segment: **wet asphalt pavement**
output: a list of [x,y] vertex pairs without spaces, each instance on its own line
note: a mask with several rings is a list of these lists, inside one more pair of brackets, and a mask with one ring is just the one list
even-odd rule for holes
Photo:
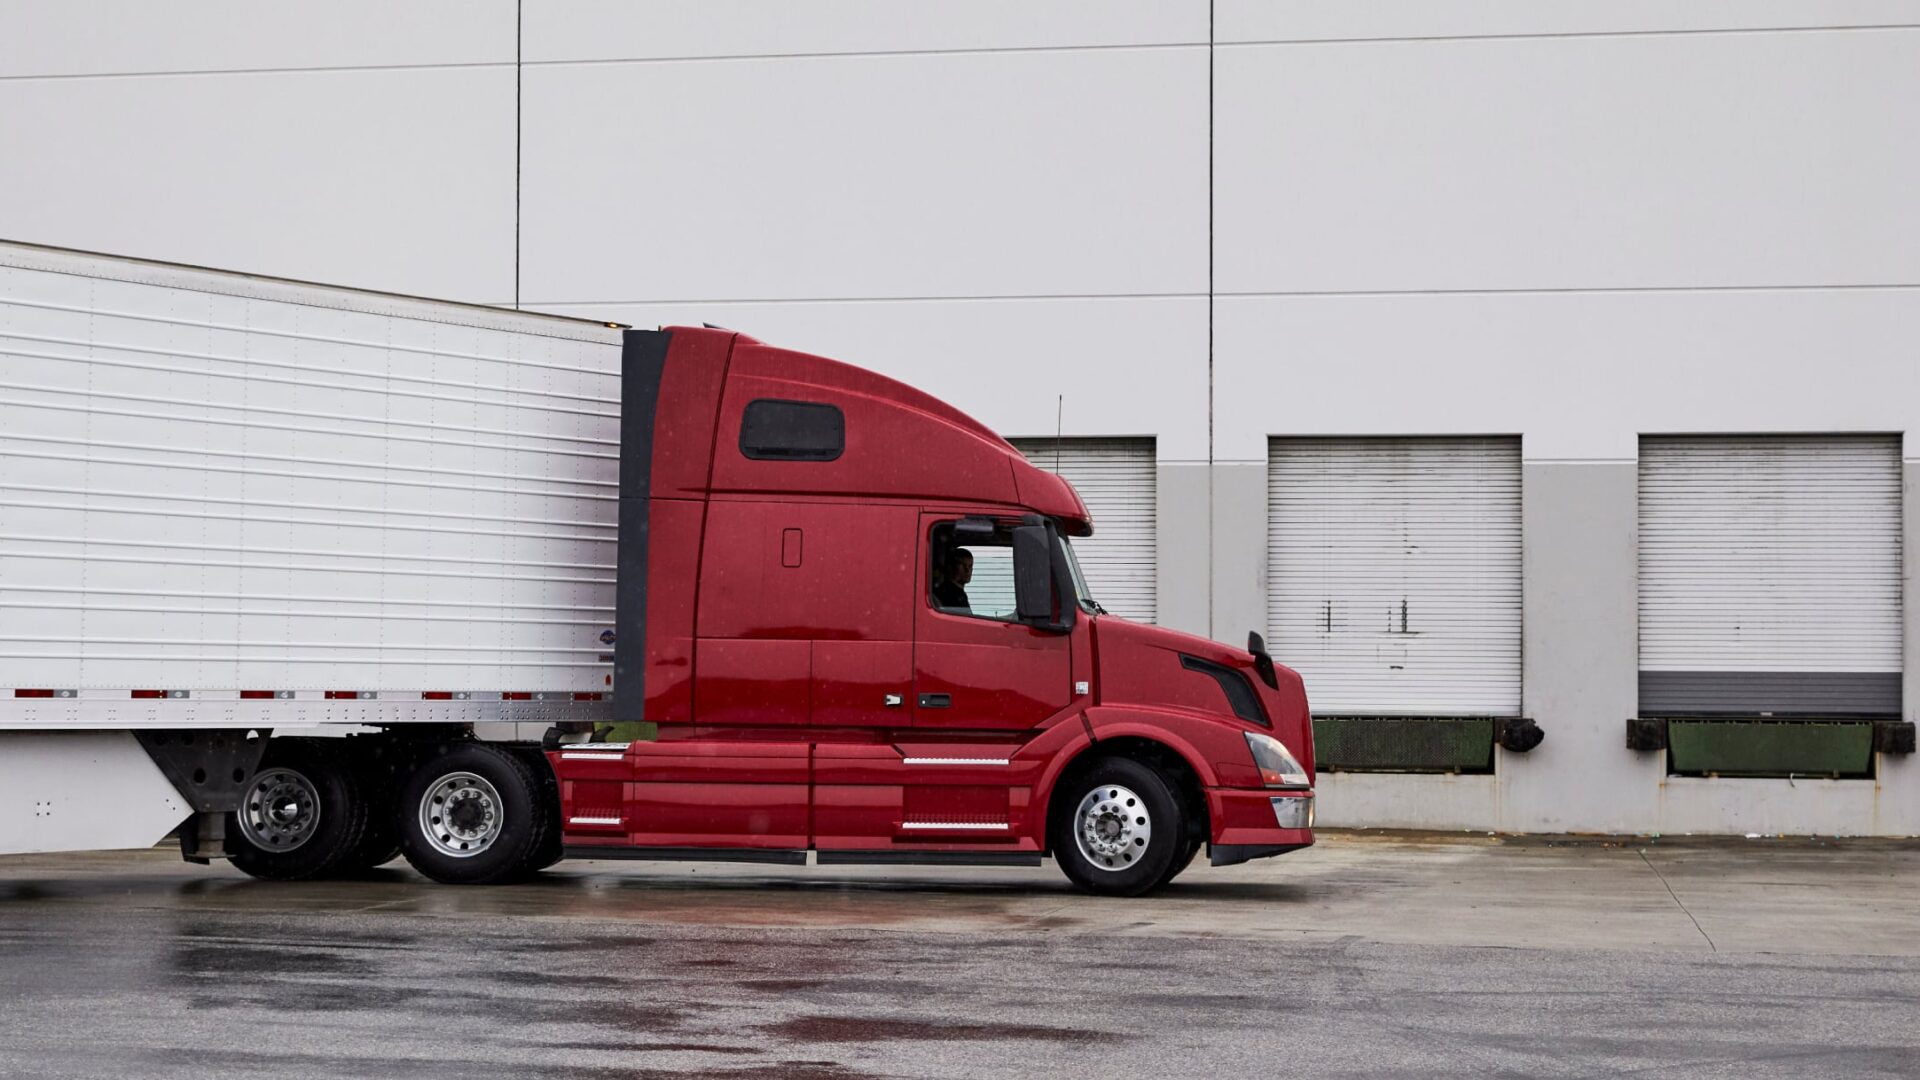
[[97,1077],[811,1077],[1040,1075],[1141,1076],[1599,1076],[1799,1077],[1920,1076],[1920,852],[1896,845],[1668,850],[1334,838],[1312,851],[1240,869],[1195,871],[1162,897],[1102,902],[1074,895],[1049,867],[1038,871],[906,871],[567,863],[535,884],[490,890],[432,886],[398,864],[353,882],[258,884],[225,867],[191,868],[166,852],[0,858],[0,1076]]

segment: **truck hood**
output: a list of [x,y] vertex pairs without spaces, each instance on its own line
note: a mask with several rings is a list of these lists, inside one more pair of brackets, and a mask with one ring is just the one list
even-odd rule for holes
[[1245,650],[1196,635],[1104,615],[1091,618],[1099,675],[1098,700],[1103,704],[1174,708],[1211,713],[1226,723],[1251,730],[1263,729],[1235,715],[1219,683],[1211,675],[1185,667],[1181,659],[1188,656],[1242,673],[1259,698],[1271,725],[1271,733],[1282,739],[1309,770],[1313,770],[1311,720],[1302,678],[1296,671],[1275,661],[1277,688],[1268,687],[1256,671],[1252,655]]

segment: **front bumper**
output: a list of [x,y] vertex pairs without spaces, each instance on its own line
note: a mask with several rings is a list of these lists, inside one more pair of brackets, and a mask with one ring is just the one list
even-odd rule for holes
[[1313,844],[1314,793],[1310,790],[1277,792],[1271,788],[1245,789],[1212,788],[1207,793],[1211,822],[1210,859],[1213,865],[1225,865],[1295,850]]

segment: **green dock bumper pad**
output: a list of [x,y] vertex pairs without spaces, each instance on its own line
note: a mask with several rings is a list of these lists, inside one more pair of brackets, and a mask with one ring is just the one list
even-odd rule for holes
[[1778,721],[1764,720],[1671,720],[1666,723],[1673,772],[1692,775],[1865,777],[1871,775],[1875,735],[1873,722]]
[[1486,772],[1492,769],[1496,722],[1493,718],[1324,717],[1313,720],[1316,767],[1332,771],[1447,772]]

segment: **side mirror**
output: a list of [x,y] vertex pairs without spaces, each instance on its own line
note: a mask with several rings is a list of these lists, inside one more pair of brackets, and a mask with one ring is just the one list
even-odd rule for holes
[[1277,672],[1273,661],[1260,634],[1256,631],[1250,632],[1247,650],[1253,658],[1254,665],[1256,672],[1264,683],[1273,689],[1278,689]]
[[1049,531],[1045,525],[1023,525],[1012,529],[1013,561],[1016,615],[1020,621],[1050,628],[1054,622],[1052,547]]

